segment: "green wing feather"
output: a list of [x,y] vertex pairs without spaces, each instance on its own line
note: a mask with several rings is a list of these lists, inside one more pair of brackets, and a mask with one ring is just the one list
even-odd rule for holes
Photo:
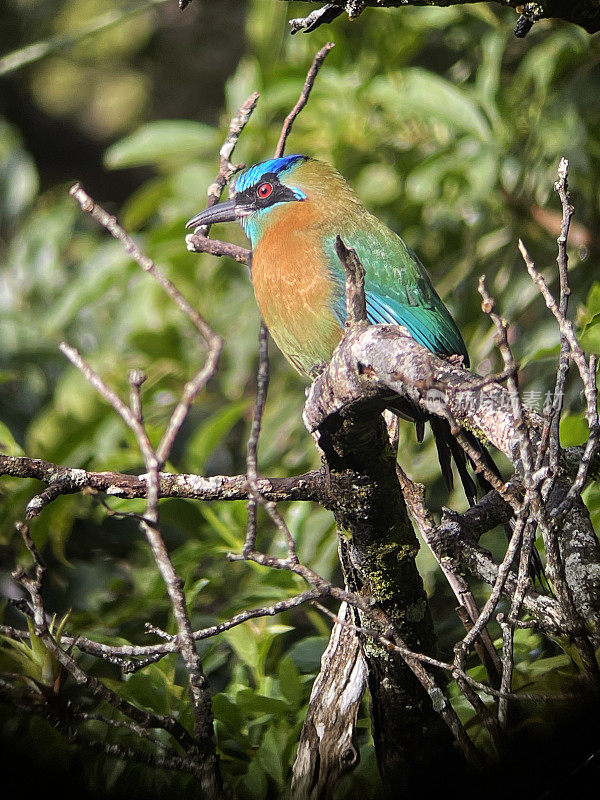
[[[416,340],[433,352],[448,355],[456,354],[464,355],[466,367],[469,363],[465,344],[453,319],[432,285],[427,272],[414,252],[394,233],[366,211],[361,217],[359,222],[347,221],[343,229],[339,232],[346,246],[355,249],[365,269],[365,287],[368,317],[372,323],[395,324],[404,325]],[[335,252],[335,236],[326,236],[325,247],[332,275],[340,288],[334,303],[334,311],[343,324],[345,317],[344,277],[343,269]]]

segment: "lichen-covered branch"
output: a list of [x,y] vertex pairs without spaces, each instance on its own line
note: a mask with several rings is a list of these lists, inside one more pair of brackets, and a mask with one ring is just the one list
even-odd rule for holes
[[[60,495],[91,491],[122,499],[145,498],[148,486],[147,477],[109,471],[90,471],[78,468],[65,467],[40,459],[34,459],[24,456],[11,456],[0,453],[0,475],[34,479],[47,483],[47,488],[29,502],[26,513],[28,517],[37,516],[47,504]],[[245,475],[217,475],[206,477],[194,474],[160,472],[159,477],[159,498],[183,498],[208,501],[221,500],[245,500],[248,496]],[[285,478],[259,478],[257,482],[260,491],[267,499],[275,501],[306,500],[321,502],[326,498],[323,477],[321,471],[312,471],[302,475]]]

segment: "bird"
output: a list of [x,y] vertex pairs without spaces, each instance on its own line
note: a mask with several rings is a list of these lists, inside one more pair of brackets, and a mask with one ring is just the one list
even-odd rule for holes
[[[465,367],[469,366],[469,355],[460,331],[437,292],[419,258],[396,233],[368,211],[350,185],[330,163],[298,154],[269,159],[246,168],[236,179],[231,199],[207,208],[188,221],[186,228],[235,221],[239,223],[252,244],[251,277],[260,314],[277,346],[293,367],[305,377],[312,377],[315,366],[329,361],[343,334],[346,316],[345,273],[335,249],[338,235],[347,247],[354,249],[365,270],[365,294],[368,320],[372,323],[403,325],[417,342],[438,355],[460,357]],[[431,426],[446,487],[453,489],[452,459],[457,467],[469,504],[474,505],[478,491],[468,471],[466,454],[451,433],[448,421],[428,414],[404,398],[391,407],[400,416],[411,419],[417,425],[417,438],[422,442],[426,420]],[[464,432],[494,474],[501,477],[494,460],[471,432]],[[486,492],[492,487],[480,473],[477,480]]]
[[[237,221],[252,244],[251,277],[260,314],[277,346],[293,367],[306,378],[313,378],[315,368],[329,361],[343,334],[346,317],[345,272],[335,247],[338,239],[355,251],[365,271],[365,293],[367,316],[370,323],[402,325],[418,343],[437,355],[458,358],[466,368],[470,365],[466,344],[454,320],[434,288],[428,273],[414,251],[394,232],[368,210],[345,179],[331,164],[304,155],[296,154],[268,159],[248,167],[237,175],[230,200],[207,207],[188,221],[185,228]],[[452,461],[455,462],[469,506],[475,504],[478,492],[466,464],[475,469],[477,481],[485,494],[493,487],[459,444],[445,419],[427,413],[406,398],[398,398],[389,406],[397,415],[415,422],[418,442],[423,440],[425,422],[431,425],[443,477],[448,491],[453,489]],[[487,449],[471,431],[461,431],[491,473],[503,481],[501,473]],[[533,547],[528,573],[542,585],[545,577],[539,552]],[[504,526],[510,540],[514,521]]]

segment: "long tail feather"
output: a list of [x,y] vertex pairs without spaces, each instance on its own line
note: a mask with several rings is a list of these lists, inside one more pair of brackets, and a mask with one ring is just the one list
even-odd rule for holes
[[[435,442],[442,475],[448,491],[452,491],[454,485],[452,467],[452,460],[456,465],[467,500],[471,506],[476,503],[478,494],[476,485],[468,470],[467,463],[472,467],[481,490],[486,493],[493,489],[491,482],[480,472],[476,472],[473,460],[467,456],[457,440],[452,435],[447,420],[432,416],[428,417],[420,409],[406,401],[399,405],[390,409],[403,418],[415,422],[418,442],[422,441],[425,421],[430,423]],[[487,468],[500,480],[504,480],[498,467],[488,450],[474,434],[466,430],[462,431],[472,448],[476,451]],[[548,586],[540,554],[534,546],[530,558],[529,573],[533,580]],[[509,541],[514,527],[514,519],[504,527]]]
[[445,420],[435,417],[431,417],[429,421],[431,426],[436,446],[442,474],[448,491],[453,490],[452,454],[450,442],[451,438],[450,430],[448,424]]
[[[486,447],[469,431],[464,431],[465,435],[472,446],[477,449],[486,465],[499,479],[503,481],[500,471]],[[529,563],[529,574],[533,580],[548,586],[540,554],[534,546],[531,552]],[[493,488],[483,474],[477,472],[477,479],[483,491],[487,493]],[[514,530],[514,520],[510,520],[504,527],[508,542],[512,538],[512,534]]]
[[468,501],[471,506],[475,504],[477,499],[477,488],[471,476],[468,471],[466,454],[456,439],[452,435],[448,426],[449,441],[452,455],[458,470],[465,493]]
[[[473,433],[463,429],[463,434],[473,449],[477,451],[486,466],[499,480],[504,481],[501,472],[487,449]],[[484,493],[491,491],[493,487],[484,474],[480,472],[476,472],[477,481]],[[475,464],[470,457],[469,462],[475,471]]]

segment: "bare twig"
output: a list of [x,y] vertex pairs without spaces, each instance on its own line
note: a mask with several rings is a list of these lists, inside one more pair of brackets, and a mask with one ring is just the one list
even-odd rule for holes
[[[544,462],[546,452],[549,446],[549,466],[554,476],[558,468],[560,449],[559,429],[560,417],[563,404],[565,387],[570,361],[570,349],[568,341],[564,333],[560,330],[560,354],[552,403],[547,412],[536,468],[540,468]],[[555,189],[559,195],[562,207],[562,215],[560,235],[557,240],[558,248],[557,262],[558,266],[560,294],[559,299],[559,311],[562,317],[566,318],[570,293],[568,278],[568,261],[567,244],[572,214],[574,210],[569,200],[568,191],[568,161],[562,157],[558,169],[558,180],[555,184]],[[548,486],[547,491],[552,487]]]
[[[151,275],[194,325],[208,346],[209,351],[203,366],[185,386],[183,394],[173,413],[156,452],[160,468],[165,463],[176,436],[194,400],[215,372],[217,363],[222,347],[222,340],[172,283],[140,249],[133,240],[119,224],[117,220],[94,202],[78,183],[71,188],[70,194],[79,202],[83,210],[91,214],[114,238],[118,240],[140,267]],[[120,413],[123,417],[123,405],[119,400]],[[137,437],[142,426],[138,426]],[[115,399],[114,395],[111,401],[111,405]],[[128,425],[134,429],[124,417]]]
[[[259,97],[259,92],[254,92],[245,101],[231,120],[227,135],[220,151],[219,171],[215,180],[208,189],[207,208],[215,205],[219,200],[226,184],[231,178],[243,165],[235,165],[230,161],[235,147],[242,132],[249,120],[257,104]],[[250,264],[251,260],[251,254],[250,250],[228,243],[208,238],[209,224],[195,229],[193,233],[186,236],[186,244],[190,251],[200,253],[207,253],[217,256],[227,256],[241,263]]]
[[187,610],[182,581],[177,574],[158,528],[159,468],[159,457],[152,447],[144,426],[139,394],[140,376],[134,373],[129,379],[132,388],[133,410],[116,395],[81,357],[75,349],[62,342],[60,349],[123,419],[135,435],[147,469],[146,511],[140,519],[140,526],[148,541],[158,568],[165,583],[178,629],[178,649],[182,656],[189,676],[189,684],[194,714],[195,741],[194,752],[199,761],[199,768],[206,791],[211,796],[218,797],[222,791],[216,758],[212,726],[213,722],[210,697],[199,657],[195,647],[193,631]]
[[[509,6],[518,11],[520,15],[514,34],[519,37],[525,36],[535,22],[544,19],[562,19],[581,26],[589,33],[594,33],[600,30],[600,10],[595,2],[574,2],[574,0],[538,0],[534,2],[523,2],[523,0],[495,0],[505,6]],[[338,16],[328,9],[332,6],[346,11],[350,19],[355,18],[367,7],[380,8],[388,7],[403,8],[414,6],[432,6],[447,7],[473,3],[477,0],[335,0],[320,11],[327,12],[331,18],[325,17],[321,22],[329,22]],[[295,20],[299,30],[304,27],[301,19]],[[307,0],[313,3],[322,4],[323,0]],[[317,16],[314,27],[322,24]],[[187,5],[188,0],[179,0]]]
[[244,554],[254,551],[256,536],[258,495],[260,494],[257,483],[258,477],[257,450],[262,424],[262,418],[266,402],[269,380],[268,333],[267,328],[261,319],[258,341],[259,346],[258,351],[259,359],[257,377],[257,390],[253,410],[251,431],[247,442],[246,461],[246,472],[249,494],[247,510],[246,540],[244,546]]
[[323,24],[329,23],[343,13],[343,7],[332,3],[328,3],[321,8],[309,13],[306,17],[289,19],[290,31],[292,35],[302,30],[306,33],[311,32]]
[[[268,331],[262,319],[258,338],[259,346],[259,358],[257,378],[257,391],[253,411],[251,432],[247,443],[246,470],[250,497],[247,506],[247,517],[246,538],[243,554],[248,555],[254,552],[257,523],[257,504],[262,504],[278,529],[284,533],[288,546],[288,558],[297,561],[295,545],[287,527],[273,504],[264,502],[257,485],[258,473],[257,452],[269,382]],[[315,56],[307,75],[300,97],[292,110],[285,119],[277,146],[274,154],[275,158],[281,157],[285,150],[286,142],[295,120],[307,103],[315,80],[325,58],[334,45],[328,42]]]
[[335,244],[336,253],[346,273],[345,293],[346,297],[346,325],[354,325],[367,322],[367,311],[364,281],[365,281],[365,270],[354,249],[347,248],[341,237],[337,234]]
[[571,508],[573,503],[583,489],[592,460],[597,450],[600,430],[597,402],[596,369],[596,359],[592,358],[588,361],[577,339],[572,322],[564,317],[543,276],[536,268],[523,243],[519,241],[519,248],[532,280],[537,284],[543,296],[547,306],[556,319],[562,336],[568,344],[571,358],[577,366],[584,388],[584,393],[586,400],[586,418],[588,423],[590,434],[582,455],[575,481],[557,514],[554,518],[554,525],[559,525]]
[[161,728],[169,732],[187,753],[195,749],[195,742],[186,729],[172,717],[158,715],[139,709],[114,692],[99,680],[83,671],[67,650],[62,649],[51,634],[45,613],[41,594],[44,565],[26,526],[19,524],[17,526],[34,560],[34,577],[30,578],[20,566],[12,575],[26,590],[31,597],[36,634],[54,657],[73,677],[79,684],[89,689],[91,693],[109,704],[135,722],[147,728]]
[[491,593],[473,626],[455,647],[456,659],[455,663],[460,669],[464,669],[467,654],[470,647],[490,620],[500,598],[510,569],[514,559],[521,546],[521,541],[523,525],[520,519],[516,525],[503,560],[498,570],[498,574]]
[[109,214],[92,199],[77,182],[70,188],[70,193],[77,201],[84,212],[88,213],[117,240],[121,243],[124,249],[143,270],[151,275],[176,304],[179,309],[193,324],[208,343],[214,340],[215,335],[208,324],[199,313],[185,298],[168,278],[159,270],[151,259],[144,254],[132,238],[119,224],[115,217]]
[[197,233],[191,233],[186,236],[186,243],[189,251],[199,253],[205,253],[219,257],[224,256],[231,258],[239,263],[250,265],[251,261],[251,252],[249,249],[236,245],[207,237]]
[[[410,480],[398,463],[396,467],[399,482],[408,508],[423,538],[432,551],[457,599],[459,606],[459,616],[468,632],[479,617],[480,613],[474,597],[465,579],[444,560],[439,554],[435,544],[437,527],[431,514],[425,505],[424,486],[417,484]],[[497,654],[487,630],[484,626],[474,643],[481,660],[486,668],[492,685],[498,685],[501,667]]]
[[[517,515],[513,530],[513,536],[519,535],[517,551],[521,550],[516,591],[512,597],[510,618],[517,621],[529,577],[532,550],[535,542],[536,522],[530,520],[530,508],[533,501],[537,500],[536,506],[541,506],[541,498],[538,481],[533,477],[535,468],[532,443],[524,416],[524,412],[518,385],[518,366],[515,361],[508,339],[508,323],[495,312],[495,303],[487,291],[484,275],[479,281],[479,291],[483,300],[482,307],[496,325],[497,333],[496,342],[504,361],[505,369],[508,374],[507,383],[519,446],[523,477],[526,493],[524,503],[516,509]],[[513,628],[504,624],[503,632],[501,690],[508,693],[512,684],[513,662]],[[500,700],[498,710],[498,718],[502,727],[507,727],[507,704],[505,700]]]
[[334,43],[329,42],[317,53],[307,75],[304,86],[298,101],[285,120],[275,152],[275,158],[282,156],[284,152],[287,139],[291,131],[294,122],[296,118],[305,106],[307,102],[315,80],[324,60],[330,51],[334,47]]
[[485,276],[481,276],[478,287],[482,298],[482,309],[489,315],[497,329],[496,343],[504,360],[507,376],[507,386],[510,398],[515,429],[517,433],[525,484],[527,487],[532,476],[534,462],[533,451],[525,418],[518,383],[518,368],[508,341],[508,322],[496,313],[494,300],[488,293],[485,282]]
[[[208,198],[207,207],[211,207],[218,202],[225,187],[233,175],[242,168],[243,164],[237,165],[232,164],[230,159],[240,136],[256,107],[260,94],[254,91],[242,105],[236,115],[232,118],[226,138],[220,150],[220,163],[218,175],[207,191]],[[206,236],[210,227],[206,225],[196,229],[195,233],[200,233]]]

